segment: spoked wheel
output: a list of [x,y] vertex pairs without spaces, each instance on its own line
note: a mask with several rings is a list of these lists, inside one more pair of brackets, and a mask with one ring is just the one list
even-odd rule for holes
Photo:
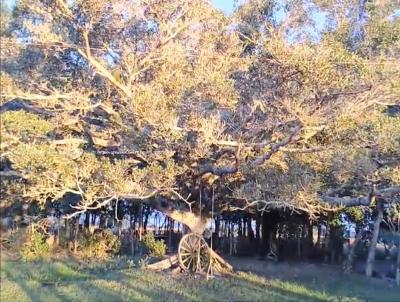
[[209,266],[210,262],[210,253],[209,248],[206,242],[202,236],[198,234],[192,233],[184,235],[180,241],[178,249],[178,258],[180,266],[183,270],[191,272],[203,272],[207,270]]

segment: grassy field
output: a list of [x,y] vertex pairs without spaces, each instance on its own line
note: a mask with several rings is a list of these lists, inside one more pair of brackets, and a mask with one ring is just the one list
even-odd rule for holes
[[8,261],[4,259],[1,263],[1,302],[46,301],[153,301],[305,301],[400,301],[400,289],[381,280],[367,280],[360,276],[353,275],[345,277],[328,267],[323,268],[295,266],[286,264],[274,264],[263,262],[238,261],[237,266],[245,270],[252,270],[255,266],[257,274],[240,271],[230,278],[218,278],[207,281],[200,277],[181,274],[144,272],[137,268],[131,268],[114,266],[104,263],[93,265],[82,265],[70,260],[66,261],[46,261],[34,262]]

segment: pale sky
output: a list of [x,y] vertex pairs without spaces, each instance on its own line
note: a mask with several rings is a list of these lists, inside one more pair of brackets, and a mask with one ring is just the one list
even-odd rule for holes
[[234,0],[212,0],[211,2],[218,8],[222,10],[225,14],[229,14],[233,11],[234,5]]

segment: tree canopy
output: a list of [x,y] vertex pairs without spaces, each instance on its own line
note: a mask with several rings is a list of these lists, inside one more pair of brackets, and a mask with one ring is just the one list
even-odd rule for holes
[[[207,1],[165,0],[27,1],[21,0],[11,15],[4,14],[1,30],[2,56],[1,130],[2,196],[9,204],[17,201],[41,204],[68,202],[70,215],[103,207],[117,200],[150,202],[172,217],[186,223],[192,229],[197,227],[183,218],[183,213],[200,212],[200,197],[206,218],[214,200],[216,212],[240,209],[249,211],[275,209],[293,211],[315,217],[343,205],[371,205],[377,196],[394,203],[400,192],[400,67],[399,61],[400,17],[396,15],[394,2],[342,1],[249,1],[239,6],[231,17],[225,16]],[[319,31],[314,14],[325,17],[326,25]]]

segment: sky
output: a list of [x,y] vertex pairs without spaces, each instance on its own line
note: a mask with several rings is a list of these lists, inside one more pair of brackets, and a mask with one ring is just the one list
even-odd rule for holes
[[214,6],[222,10],[225,14],[231,14],[234,8],[234,0],[213,0],[211,1],[214,5]]

